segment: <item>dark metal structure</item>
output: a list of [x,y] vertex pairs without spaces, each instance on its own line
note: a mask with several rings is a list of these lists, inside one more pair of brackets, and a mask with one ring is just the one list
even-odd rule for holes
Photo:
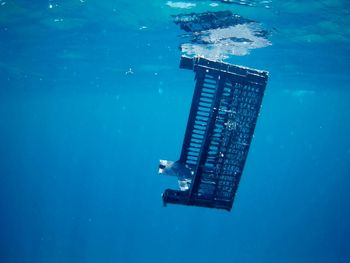
[[161,160],[158,173],[178,176],[180,190],[166,189],[163,194],[164,205],[168,203],[198,206],[231,210],[239,182],[241,177],[254,131],[268,77],[267,72],[210,60],[198,57],[191,58],[183,56],[181,60],[180,68],[193,70],[196,75],[196,84],[181,153],[180,159],[176,162]]

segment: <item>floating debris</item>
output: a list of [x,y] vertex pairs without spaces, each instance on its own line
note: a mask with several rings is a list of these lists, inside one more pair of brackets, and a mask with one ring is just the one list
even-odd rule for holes
[[180,68],[193,70],[196,74],[196,84],[181,153],[179,160],[175,162],[160,159],[159,174],[169,175],[177,177],[180,190],[166,189],[162,197],[165,205],[169,203],[231,210],[235,196],[245,164],[261,105],[268,77],[268,72],[210,60],[203,58],[191,58],[182,56]]

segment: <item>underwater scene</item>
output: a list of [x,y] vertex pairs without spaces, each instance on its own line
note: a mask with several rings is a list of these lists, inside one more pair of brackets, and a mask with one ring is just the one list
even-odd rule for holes
[[[114,262],[191,263],[227,262],[238,263],[310,263],[350,263],[350,6],[347,0],[142,0],[138,1],[116,0],[0,0],[0,263],[110,263]],[[225,163],[239,156],[225,151],[233,144],[224,136],[238,136],[243,129],[238,110],[233,108],[233,98],[218,101],[219,96],[209,96],[221,106],[213,106],[210,99],[196,98],[196,90],[200,87],[202,73],[219,89],[247,87],[238,83],[251,77],[251,87],[260,87],[249,126],[249,139],[242,145],[239,172],[228,171],[227,180],[221,184],[222,196],[218,194],[220,168]],[[212,109],[202,116],[198,138],[188,136],[191,122],[198,117],[191,114],[195,104],[205,101]],[[214,181],[202,188],[197,180],[204,179],[210,149],[218,149],[212,159],[214,167],[206,176]],[[214,137],[213,132],[221,133],[214,139],[218,146],[200,146],[201,140]],[[218,132],[216,121],[222,114],[224,101],[227,120]],[[187,149],[195,151],[187,156],[200,156],[198,163],[188,157],[186,164],[181,161]],[[167,189],[176,189],[175,196],[167,196]],[[205,131],[211,124],[213,133]]]

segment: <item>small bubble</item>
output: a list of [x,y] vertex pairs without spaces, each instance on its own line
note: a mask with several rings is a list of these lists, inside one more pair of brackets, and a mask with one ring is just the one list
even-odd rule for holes
[[129,68],[129,70],[125,72],[125,75],[130,75],[134,74],[133,70],[131,69],[133,68]]

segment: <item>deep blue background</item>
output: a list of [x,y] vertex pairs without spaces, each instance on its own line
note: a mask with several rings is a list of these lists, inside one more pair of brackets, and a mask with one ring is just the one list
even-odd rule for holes
[[[0,7],[1,12],[10,12],[8,18],[2,16],[0,34],[0,262],[34,262],[311,262],[350,262],[350,124],[349,49],[347,41],[307,42],[290,41],[290,36],[274,31],[271,37],[274,46],[254,51],[247,57],[232,58],[230,62],[270,70],[270,77],[251,149],[232,212],[190,207],[174,206],[162,207],[160,195],[165,188],[176,187],[175,179],[157,176],[158,159],[176,160],[179,155],[194,85],[192,72],[179,69],[178,31],[169,17],[161,24],[139,18],[141,22],[134,27],[110,22],[107,17],[113,14],[96,9],[96,16],[76,15],[85,18],[84,24],[70,28],[72,21],[59,28],[52,20],[64,16],[50,15],[47,1],[38,2],[35,6],[17,1],[20,11],[8,3]],[[286,25],[291,16],[267,18],[268,26]],[[63,11],[68,18],[75,12],[67,10]],[[43,25],[43,18],[51,19],[52,23]],[[124,74],[130,67],[135,74]],[[145,22],[149,28],[139,29]]]

